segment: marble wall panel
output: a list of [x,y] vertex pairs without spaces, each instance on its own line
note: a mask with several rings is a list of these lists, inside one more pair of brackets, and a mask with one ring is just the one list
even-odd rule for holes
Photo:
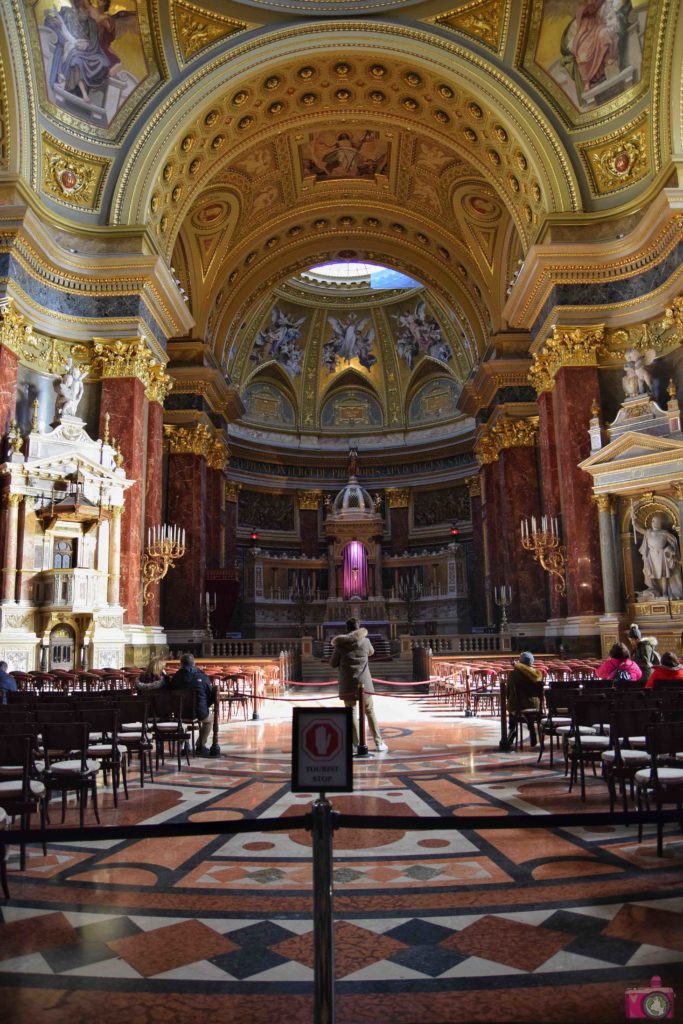
[[391,535],[392,553],[399,555],[408,549],[409,545],[409,510],[406,506],[405,508],[390,508],[391,526]]
[[168,629],[203,629],[205,622],[204,608],[206,552],[206,534],[204,526],[204,512],[207,497],[206,480],[206,461],[202,456],[189,454],[169,454],[167,481],[167,515],[168,521],[186,530],[186,553],[169,572],[163,584],[163,626]]
[[[164,522],[162,504],[163,448],[163,406],[157,402],[150,402],[148,406],[147,425],[147,459],[145,483],[144,540],[146,541],[149,529]],[[148,604],[143,607],[143,624],[148,625],[159,625],[161,621],[160,592],[159,585],[151,588],[151,596]]]
[[503,572],[493,585],[504,583],[512,585],[512,603],[507,612],[509,619],[520,621],[546,621],[546,577],[545,572],[529,551],[523,549],[521,543],[521,519],[534,516],[540,521],[541,507],[535,447],[529,445],[503,449],[497,463],[499,479],[499,493],[502,499],[498,517],[500,533],[500,553]]
[[[547,391],[538,395],[539,419],[539,460],[542,504],[544,514],[560,518],[561,506],[554,409],[552,392]],[[550,589],[549,600],[551,617],[556,618],[566,615],[566,597],[559,594],[553,585]]]

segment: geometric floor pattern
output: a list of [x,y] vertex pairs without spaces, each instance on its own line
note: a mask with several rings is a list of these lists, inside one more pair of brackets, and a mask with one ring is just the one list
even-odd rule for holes
[[[101,792],[102,823],[216,822],[281,817],[283,831],[154,839],[104,840],[89,844],[50,842],[47,856],[32,848],[26,872],[18,872],[16,851],[9,848],[11,900],[0,904],[0,1021],[58,1024],[195,1021],[210,1013],[223,1022],[312,1021],[313,942],[310,834],[287,827],[287,819],[310,808],[311,796],[290,793],[290,708],[269,701],[259,722],[230,722],[221,730],[222,759],[193,761],[179,772],[170,765],[142,790],[135,783],[114,810],[108,790]],[[673,827],[665,834],[665,856],[658,859],[651,832],[639,845],[635,829],[603,826],[560,830],[480,828],[476,831],[338,830],[334,838],[335,1006],[337,1024],[392,1023],[567,1021],[575,1024],[623,1021],[625,989],[645,985],[657,974],[683,998],[683,840]],[[496,721],[464,718],[425,699],[378,698],[376,703],[389,753],[354,763],[354,793],[332,796],[333,808],[346,813],[409,817],[438,814],[448,819],[608,809],[604,782],[588,777],[586,805],[568,788],[559,765],[536,764],[536,752],[499,753]]]

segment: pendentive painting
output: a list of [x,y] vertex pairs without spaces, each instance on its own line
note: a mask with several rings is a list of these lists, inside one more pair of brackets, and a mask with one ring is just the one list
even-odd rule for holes
[[314,177],[318,180],[345,179],[373,179],[377,174],[388,175],[390,151],[390,143],[381,137],[381,132],[348,128],[338,132],[332,131],[323,131],[309,135],[308,140],[299,146],[302,177]]
[[258,365],[268,359],[273,359],[286,370],[291,378],[297,378],[301,373],[304,351],[301,341],[303,334],[302,328],[306,320],[306,315],[299,316],[279,306],[273,306],[270,312],[270,320],[261,328],[256,337],[250,359]]
[[428,424],[452,418],[458,414],[457,403],[461,390],[460,384],[450,379],[440,378],[429,382],[422,387],[413,398],[410,404],[408,418],[410,425],[417,425]]
[[617,98],[642,80],[648,11],[656,5],[645,0],[545,0],[542,4],[534,5],[531,45],[527,58],[546,73],[578,113],[588,113]]
[[324,405],[321,412],[321,428],[350,430],[362,428],[381,427],[383,422],[382,410],[378,401],[372,396],[360,389],[349,389],[331,397]]
[[294,409],[291,402],[276,387],[264,382],[251,384],[247,389],[243,397],[245,408],[244,418],[253,422],[270,426],[293,426],[295,421]]
[[35,64],[43,66],[46,98],[68,122],[70,117],[103,129],[108,129],[142,83],[151,84],[159,78],[152,60],[146,9],[142,14],[137,0],[38,0],[33,7],[33,39],[41,53]]

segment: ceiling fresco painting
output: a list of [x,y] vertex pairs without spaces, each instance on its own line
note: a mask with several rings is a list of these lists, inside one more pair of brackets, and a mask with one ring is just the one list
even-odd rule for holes
[[273,359],[286,370],[291,377],[297,377],[301,373],[304,350],[299,343],[302,337],[302,326],[306,320],[306,316],[296,317],[275,305],[271,311],[270,324],[257,333],[250,359],[258,364],[267,358]]
[[375,330],[370,316],[363,317],[352,310],[346,317],[337,317],[329,314],[327,320],[333,335],[324,343],[322,351],[322,362],[329,373],[334,373],[339,363],[351,364],[355,359],[363,367],[369,369],[378,361],[373,349]]
[[411,308],[394,315],[397,331],[395,338],[397,352],[408,368],[412,369],[415,360],[421,355],[427,354],[444,362],[451,360],[453,356],[451,345],[444,339],[441,329],[433,316],[428,313],[426,302],[421,299]]
[[300,146],[301,167],[303,177],[314,176],[317,180],[350,179],[372,179],[378,174],[387,174],[390,154],[390,144],[376,131],[366,129],[362,131],[319,132],[310,135],[308,141]]

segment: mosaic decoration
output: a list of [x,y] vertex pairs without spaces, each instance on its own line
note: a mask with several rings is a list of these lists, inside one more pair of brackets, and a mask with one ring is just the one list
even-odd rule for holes
[[285,312],[275,305],[271,311],[271,321],[270,326],[259,331],[256,337],[250,359],[259,365],[266,358],[273,359],[283,367],[293,379],[301,373],[304,350],[297,342],[302,338],[301,327],[305,320],[305,316],[295,319],[293,315]]
[[282,531],[293,531],[295,526],[294,509],[294,495],[279,494],[270,494],[245,490],[241,490],[238,499],[238,523],[242,526],[267,530]]
[[383,423],[382,411],[379,402],[372,396],[363,390],[357,389],[350,389],[332,396],[323,406],[321,414],[321,427],[347,429],[374,427],[381,427]]
[[640,80],[643,51],[643,43],[649,4],[645,2],[626,3],[621,0],[604,0],[598,3],[575,2],[571,0],[544,0],[534,62],[547,73],[579,111],[589,111],[617,97]]
[[381,137],[379,132],[370,130],[358,131],[349,129],[342,132],[320,132],[310,135],[308,141],[299,147],[302,173],[304,177],[314,176],[317,180],[325,180],[345,178],[358,179],[372,179],[377,174],[388,174],[390,144]]
[[47,89],[47,99],[66,114],[100,127],[108,127],[126,101],[148,73],[137,3],[133,0],[117,4],[114,11],[106,0],[98,0],[93,4],[80,0],[59,6],[46,0],[39,0],[34,10]]
[[333,332],[332,338],[323,345],[322,362],[330,373],[334,373],[339,360],[348,363],[357,358],[361,366],[369,369],[378,361],[372,351],[375,332],[370,316],[361,319],[356,312],[352,311],[345,318],[339,319],[331,315],[327,318]]
[[427,354],[444,362],[451,360],[453,356],[451,346],[444,338],[440,327],[434,317],[428,314],[425,300],[419,300],[412,309],[393,316],[397,319],[398,331],[396,338],[396,349],[410,370],[419,355]]
[[470,500],[468,488],[463,486],[435,491],[414,492],[413,515],[413,522],[416,527],[423,527],[446,523],[456,520],[467,520],[470,516]]
[[294,409],[291,402],[275,387],[266,383],[254,383],[247,388],[243,398],[246,411],[244,418],[257,423],[276,426],[293,426],[295,422]]
[[457,403],[462,387],[454,381],[449,379],[437,379],[426,384],[419,390],[410,403],[408,415],[409,425],[427,424],[457,415]]

